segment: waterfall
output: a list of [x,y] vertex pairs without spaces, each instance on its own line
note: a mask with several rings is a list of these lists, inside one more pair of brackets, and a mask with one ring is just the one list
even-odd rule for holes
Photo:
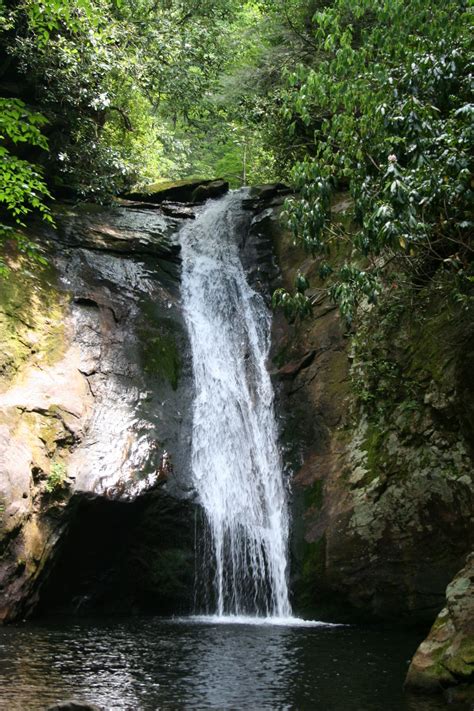
[[283,618],[291,615],[287,583],[288,508],[277,441],[277,430],[273,405],[273,390],[266,364],[270,343],[271,316],[261,296],[249,287],[239,255],[239,235],[245,220],[242,209],[242,191],[235,191],[217,201],[210,201],[196,219],[181,229],[183,306],[191,343],[195,391],[192,437],[192,477],[206,520],[207,539],[200,574],[209,580],[211,606],[217,615],[256,615]]

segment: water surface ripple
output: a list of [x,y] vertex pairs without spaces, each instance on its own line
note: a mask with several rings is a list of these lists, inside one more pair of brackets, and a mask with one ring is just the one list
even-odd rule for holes
[[0,709],[7,711],[40,711],[56,701],[73,698],[97,704],[105,709],[139,711],[190,709],[334,711],[437,711],[446,707],[438,702],[404,698],[402,688],[408,660],[422,637],[405,631],[342,626],[326,627],[317,626],[222,624],[210,621],[174,620],[136,618],[125,620],[55,620],[0,629]]

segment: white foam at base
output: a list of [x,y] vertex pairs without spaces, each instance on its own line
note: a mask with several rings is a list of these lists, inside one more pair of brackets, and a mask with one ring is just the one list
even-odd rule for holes
[[332,623],[315,620],[307,620],[296,617],[270,617],[250,616],[228,615],[197,615],[179,618],[173,618],[173,622],[194,623],[198,624],[241,625],[266,626],[297,627],[340,627],[345,625],[338,623]]

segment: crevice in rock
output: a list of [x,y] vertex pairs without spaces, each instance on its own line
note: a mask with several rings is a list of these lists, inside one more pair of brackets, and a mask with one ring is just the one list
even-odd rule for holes
[[89,307],[100,308],[100,306],[98,302],[90,297],[76,296],[73,300],[75,304],[87,306]]

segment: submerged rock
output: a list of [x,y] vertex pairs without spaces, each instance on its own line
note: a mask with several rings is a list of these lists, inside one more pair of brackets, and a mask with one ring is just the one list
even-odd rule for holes
[[276,208],[282,205],[286,197],[292,193],[291,189],[283,183],[278,183],[251,187],[249,198],[247,198],[242,202],[245,209],[251,210],[257,213],[269,208]]

